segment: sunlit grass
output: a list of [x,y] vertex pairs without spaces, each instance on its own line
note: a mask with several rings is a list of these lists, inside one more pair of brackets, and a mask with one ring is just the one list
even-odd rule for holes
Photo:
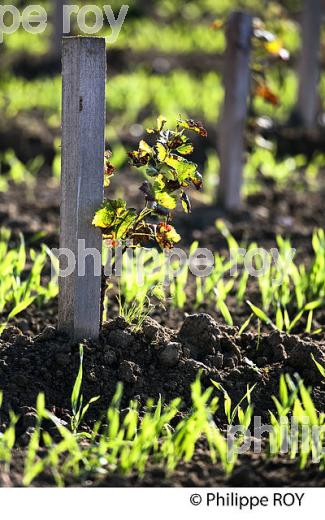
[[[198,376],[191,386],[191,405],[188,412],[180,411],[182,404],[180,397],[167,404],[160,398],[156,401],[149,399],[143,411],[134,399],[121,414],[122,384],[117,385],[116,392],[105,414],[96,422],[92,431],[82,430],[82,422],[89,408],[99,397],[91,399],[84,407],[80,406],[83,366],[83,349],[81,345],[80,350],[80,367],[71,397],[72,408],[77,405],[72,417],[81,410],[80,420],[68,427],[52,413],[47,410],[44,394],[39,394],[36,404],[36,424],[26,449],[22,479],[23,486],[29,486],[46,476],[51,475],[55,485],[59,487],[89,479],[96,481],[109,477],[115,473],[126,476],[136,472],[140,478],[146,474],[149,464],[162,467],[170,477],[180,462],[189,462],[193,459],[199,441],[205,440],[210,461],[219,464],[225,475],[230,475],[240,459],[239,448],[252,440],[250,431],[254,409],[254,395],[257,384],[247,387],[246,392],[236,404],[223,386],[211,380],[214,386],[204,389]],[[299,464],[301,471],[312,463],[317,470],[323,471],[325,461],[322,446],[324,438],[324,413],[319,413],[313,401],[311,389],[306,387],[298,374],[294,379],[284,373],[280,377],[278,393],[272,396],[275,411],[269,411],[271,430],[264,438],[263,454],[275,459],[280,455]],[[0,469],[9,475],[16,447],[16,425],[19,418],[11,411],[9,425],[0,434]],[[231,441],[217,425],[219,419],[224,413],[228,426],[239,425],[242,433]],[[51,434],[44,426],[45,421],[52,425]],[[4,396],[0,390],[0,409]],[[285,445],[287,449],[283,456]]]
[[56,296],[58,292],[58,288],[56,279],[52,279],[45,285],[42,280],[42,273],[47,262],[49,252],[44,244],[40,252],[26,248],[24,237],[20,234],[20,244],[17,246],[11,246],[11,233],[9,229],[0,228],[0,335],[4,331],[10,320],[27,309],[33,303],[45,303],[52,298]]
[[[225,48],[225,40],[223,31],[212,31],[208,19],[205,23],[185,24],[180,20],[176,20],[171,23],[158,23],[149,19],[140,19],[130,22],[126,21],[122,28],[117,40],[112,47],[129,49],[135,52],[152,50],[174,54],[172,53],[199,52],[208,54],[211,53],[222,53]],[[111,30],[109,29],[101,33],[105,36],[111,36]]]
[[8,76],[0,79],[0,108],[7,116],[12,117],[16,116],[19,112],[24,111],[26,112],[36,110],[49,116],[53,114],[59,114],[61,101],[61,79],[58,75],[56,78],[43,78],[32,80],[26,80],[20,77]]
[[[234,326],[234,320],[232,315],[234,302],[237,310],[253,313],[246,323],[237,323],[243,332],[248,326],[254,316],[270,328],[288,332],[312,332],[319,331],[319,325],[314,321],[317,310],[325,308],[325,245],[324,230],[315,228],[311,242],[313,252],[311,261],[307,263],[298,261],[291,240],[278,235],[276,241],[278,255],[275,262],[270,251],[261,250],[256,242],[238,244],[223,221],[217,220],[216,225],[217,232],[225,238],[229,250],[227,254],[214,253],[214,263],[209,274],[203,278],[191,275],[189,263],[184,265],[175,259],[167,271],[168,264],[164,255],[154,250],[137,250],[132,257],[124,256],[122,273],[118,280],[120,306],[124,304],[128,308],[138,305],[139,310],[144,309],[149,313],[155,306],[151,304],[158,299],[153,297],[156,289],[160,295],[158,301],[163,300],[165,306],[182,310],[189,309],[201,311],[206,309],[207,305],[230,326]],[[263,271],[256,277],[251,275],[245,265],[241,247],[254,255],[254,269]],[[142,315],[140,311],[128,320],[137,327]],[[199,247],[199,242],[194,242],[189,249],[189,259]],[[111,293],[107,292],[109,308],[113,303]],[[254,303],[248,301],[254,291]]]
[[[118,129],[125,124],[131,125],[137,122],[141,122],[140,113],[145,107],[151,108],[147,120],[152,117],[151,113],[164,113],[166,117],[175,120],[180,112],[184,116],[191,113],[211,122],[216,120],[223,95],[220,75],[215,72],[204,74],[201,78],[197,78],[186,72],[179,70],[163,75],[148,74],[145,70],[139,69],[132,73],[119,74],[113,77],[108,81],[107,92],[107,106],[111,123]],[[61,78],[58,76],[52,79],[40,79],[28,81],[18,78],[10,77],[1,82],[0,109],[4,110],[8,116],[15,116],[18,112],[36,110],[43,112],[49,117],[54,116],[59,116],[61,101]]]

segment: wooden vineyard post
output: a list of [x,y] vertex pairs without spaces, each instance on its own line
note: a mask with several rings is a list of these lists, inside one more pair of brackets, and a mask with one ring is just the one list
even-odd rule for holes
[[217,201],[219,206],[227,210],[237,209],[240,205],[241,199],[242,172],[244,157],[244,133],[247,114],[247,105],[250,88],[250,59],[252,28],[252,16],[243,12],[233,12],[229,18],[226,31],[227,45],[225,56],[224,83],[225,89],[225,100],[219,130],[220,179]]
[[302,16],[302,47],[299,68],[299,84],[298,99],[296,111],[300,118],[304,127],[310,129],[315,126],[317,113],[318,91],[318,85],[320,73],[319,55],[320,51],[320,40],[322,11],[323,9],[322,0],[304,0],[304,8]]
[[[102,245],[101,232],[91,224],[94,214],[103,201],[103,188],[105,137],[105,94],[106,72],[106,47],[104,38],[69,37],[63,39],[62,58],[63,91],[62,108],[62,146],[61,215],[60,248],[66,248],[72,252],[76,260],[76,266],[69,276],[59,278],[59,330],[66,332],[77,341],[83,338],[95,338],[99,335],[100,319],[101,275],[101,257]],[[60,250],[60,269],[67,269],[67,260]]]

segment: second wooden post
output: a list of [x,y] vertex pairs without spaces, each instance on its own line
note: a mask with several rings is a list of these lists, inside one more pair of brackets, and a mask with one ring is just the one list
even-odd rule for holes
[[320,75],[320,54],[322,11],[323,9],[322,0],[305,0],[302,16],[302,45],[299,69],[299,81],[298,100],[296,109],[301,119],[302,125],[307,129],[312,129],[316,124],[317,108],[317,104],[319,96],[318,91],[318,86]]
[[225,97],[223,111],[219,128],[220,181],[217,200],[219,205],[228,211],[240,207],[241,197],[242,174],[244,159],[244,133],[247,115],[247,105],[250,88],[250,58],[252,27],[252,16],[243,12],[233,12],[227,23],[226,35],[227,39],[227,48],[225,54],[224,83],[225,89]]

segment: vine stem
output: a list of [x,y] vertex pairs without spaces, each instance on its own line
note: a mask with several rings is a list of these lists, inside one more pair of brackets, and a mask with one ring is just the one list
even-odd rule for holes
[[[116,265],[115,259],[112,265],[112,274],[108,276],[105,275],[105,266],[102,266],[101,285],[101,289],[100,310],[100,329],[102,328],[103,322],[103,318],[105,307],[105,298],[108,282],[111,278],[113,273],[114,273]],[[128,247],[124,246],[122,250],[122,258]]]

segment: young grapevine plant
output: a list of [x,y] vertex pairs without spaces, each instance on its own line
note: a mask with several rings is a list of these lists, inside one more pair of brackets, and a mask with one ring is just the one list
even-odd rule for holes
[[[96,213],[92,224],[101,229],[104,239],[109,240],[113,247],[127,241],[133,246],[137,246],[153,240],[163,249],[171,249],[182,239],[172,224],[172,216],[179,202],[186,213],[191,213],[191,204],[188,191],[191,186],[199,190],[202,186],[202,177],[198,170],[198,165],[185,158],[192,153],[194,148],[191,141],[185,132],[190,131],[206,138],[207,132],[200,122],[179,119],[174,130],[166,129],[166,119],[161,116],[157,119],[157,128],[146,130],[151,137],[152,145],[141,139],[138,150],[129,153],[131,166],[138,168],[145,167],[146,179],[139,188],[144,195],[144,207],[139,211],[128,207],[126,202],[122,199],[114,200],[106,199],[101,207]],[[111,179],[115,172],[115,168],[110,162],[111,152],[105,152],[105,187],[109,186]],[[158,218],[158,223],[149,222],[150,218]]]

